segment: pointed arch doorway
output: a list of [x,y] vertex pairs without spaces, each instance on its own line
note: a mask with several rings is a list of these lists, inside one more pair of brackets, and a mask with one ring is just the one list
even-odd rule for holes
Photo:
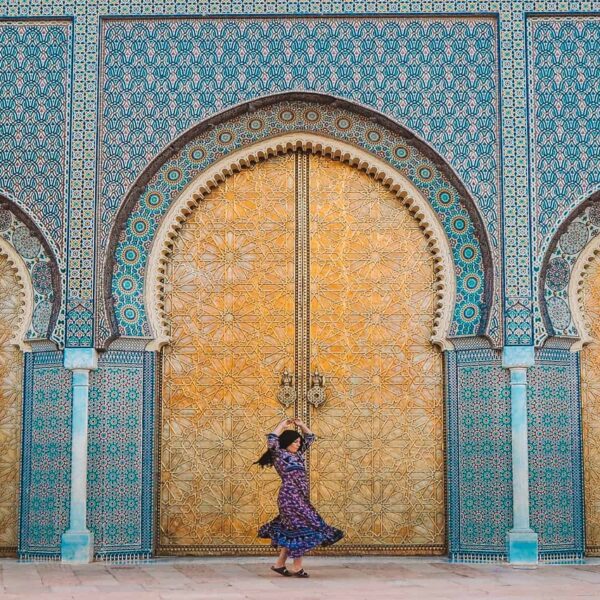
[[[256,538],[257,527],[276,513],[277,476],[251,465],[264,448],[264,436],[285,415],[300,415],[309,422],[320,439],[308,458],[312,500],[326,519],[347,531],[344,543],[329,551],[349,553],[441,554],[445,552],[445,520],[442,353],[430,342],[437,310],[435,258],[417,220],[392,191],[360,170],[330,158],[299,150],[260,162],[228,178],[192,210],[178,232],[165,272],[164,310],[172,342],[163,349],[160,418],[160,458],[158,528],[158,554],[189,554],[264,553],[265,542]],[[309,392],[315,370],[325,376],[325,402],[311,404]],[[285,369],[294,377],[286,405],[276,400]]]

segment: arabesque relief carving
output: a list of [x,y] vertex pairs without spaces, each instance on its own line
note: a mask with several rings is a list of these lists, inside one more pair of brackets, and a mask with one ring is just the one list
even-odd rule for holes
[[[336,521],[347,533],[341,552],[443,553],[445,546],[442,355],[430,340],[436,314],[436,266],[430,243],[409,209],[384,185],[351,165],[298,151],[263,161],[228,178],[204,198],[181,225],[166,266],[164,285],[164,314],[169,318],[171,343],[163,351],[163,379],[161,412],[160,553],[190,553],[257,552],[265,549],[256,537],[257,525],[275,516],[276,475],[251,465],[264,449],[265,435],[285,413],[304,415],[319,438],[308,461],[312,495],[325,517]],[[281,404],[277,399],[285,368],[292,374],[295,402]],[[308,402],[313,371],[326,381],[324,402]]]

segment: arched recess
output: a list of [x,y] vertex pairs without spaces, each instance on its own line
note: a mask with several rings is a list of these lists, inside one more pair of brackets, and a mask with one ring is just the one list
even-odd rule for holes
[[585,550],[588,555],[600,556],[600,332],[600,192],[596,192],[574,212],[559,229],[549,249],[542,273],[540,288],[540,301],[545,327],[549,335],[566,341],[573,352],[579,352],[581,408],[585,526]]
[[[156,290],[168,346],[163,348],[160,417],[158,553],[264,553],[256,535],[257,526],[273,514],[277,477],[250,466],[264,447],[264,433],[284,415],[298,414],[311,421],[320,438],[310,455],[311,496],[326,518],[347,530],[346,540],[336,551],[354,553],[442,554],[445,550],[443,355],[430,341],[440,324],[439,281],[445,293],[453,284],[442,274],[443,250],[431,238],[442,231],[429,228],[408,186],[400,190],[360,168],[360,162],[340,161],[316,147],[288,149],[284,142],[279,149],[207,189],[204,173],[190,186],[190,195],[179,198],[159,239],[165,244],[156,271]],[[310,373],[317,369],[327,375],[327,401],[313,408],[305,401]],[[275,399],[279,378],[285,367],[294,373],[295,401],[284,410]]]
[[[341,100],[318,94],[282,94],[244,104],[210,119],[189,131],[167,148],[148,168],[131,190],[122,206],[110,238],[108,254],[110,261],[105,268],[105,316],[100,318],[110,324],[105,334],[99,333],[100,342],[106,344],[117,336],[155,339],[154,347],[161,344],[160,306],[146,306],[144,293],[152,288],[148,268],[157,266],[148,259],[163,251],[157,245],[157,233],[168,231],[167,216],[178,199],[185,195],[194,202],[188,186],[200,175],[206,175],[206,189],[196,193],[203,194],[225,177],[267,156],[295,148],[311,149],[355,165],[383,182],[412,204],[414,212],[423,214],[423,221],[432,231],[437,227],[443,234],[448,250],[446,258],[441,258],[441,238],[431,237],[434,245],[439,244],[441,263],[447,266],[446,280],[455,272],[455,298],[444,295],[440,306],[438,332],[447,324],[446,337],[486,336],[493,293],[490,245],[476,205],[451,168],[426,144],[412,133],[381,114]],[[447,302],[454,303],[447,323]],[[159,322],[150,323],[148,309]]]
[[35,294],[27,266],[22,258],[12,245],[4,238],[0,237],[0,555],[15,555],[18,542],[18,514],[20,483],[20,462],[23,386],[23,350],[29,350],[27,338],[34,312],[34,302]]
[[64,324],[60,318],[61,300],[61,280],[57,260],[50,246],[39,229],[32,221],[15,203],[5,196],[0,195],[0,238],[12,247],[27,272],[32,291],[32,315],[28,322],[28,328],[23,337],[24,343],[30,344],[34,342],[52,342],[60,347],[64,344]]

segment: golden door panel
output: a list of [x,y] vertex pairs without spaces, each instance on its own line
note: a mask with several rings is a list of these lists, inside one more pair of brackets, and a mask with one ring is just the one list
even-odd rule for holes
[[18,528],[19,477],[22,397],[22,352],[15,345],[6,345],[14,335],[15,324],[20,319],[25,301],[15,271],[10,265],[6,257],[0,255],[0,555],[16,552]]
[[173,249],[166,285],[166,312],[171,322],[172,343],[164,352],[163,365],[159,550],[164,553],[192,551],[207,553],[266,543],[256,538],[257,528],[276,514],[276,499],[279,482],[274,470],[262,470],[252,464],[265,449],[265,435],[284,414],[275,397],[281,371],[294,363],[294,251],[295,235],[294,156],[287,155],[264,162],[231,177],[209,195],[185,222]]
[[584,313],[588,329],[594,340],[581,351],[581,381],[584,473],[584,487],[586,526],[586,548],[589,554],[600,555],[600,261],[597,257],[590,266],[584,277],[583,295]]
[[327,402],[312,412],[312,422],[319,439],[311,452],[311,498],[325,519],[346,531],[343,543],[349,551],[351,546],[411,553],[443,553],[445,549],[444,451],[443,444],[443,379],[441,354],[430,342],[435,307],[434,262],[425,237],[414,218],[391,191],[353,167],[318,156],[310,156],[310,222],[311,366],[328,376]]

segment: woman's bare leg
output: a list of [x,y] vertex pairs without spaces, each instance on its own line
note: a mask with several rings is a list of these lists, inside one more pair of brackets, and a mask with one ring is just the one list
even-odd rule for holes
[[286,548],[281,548],[281,549],[276,562],[275,565],[276,568],[280,568],[284,566],[286,562],[288,554],[288,549]]
[[302,557],[298,557],[293,559],[293,571],[296,572],[300,571],[302,568]]

